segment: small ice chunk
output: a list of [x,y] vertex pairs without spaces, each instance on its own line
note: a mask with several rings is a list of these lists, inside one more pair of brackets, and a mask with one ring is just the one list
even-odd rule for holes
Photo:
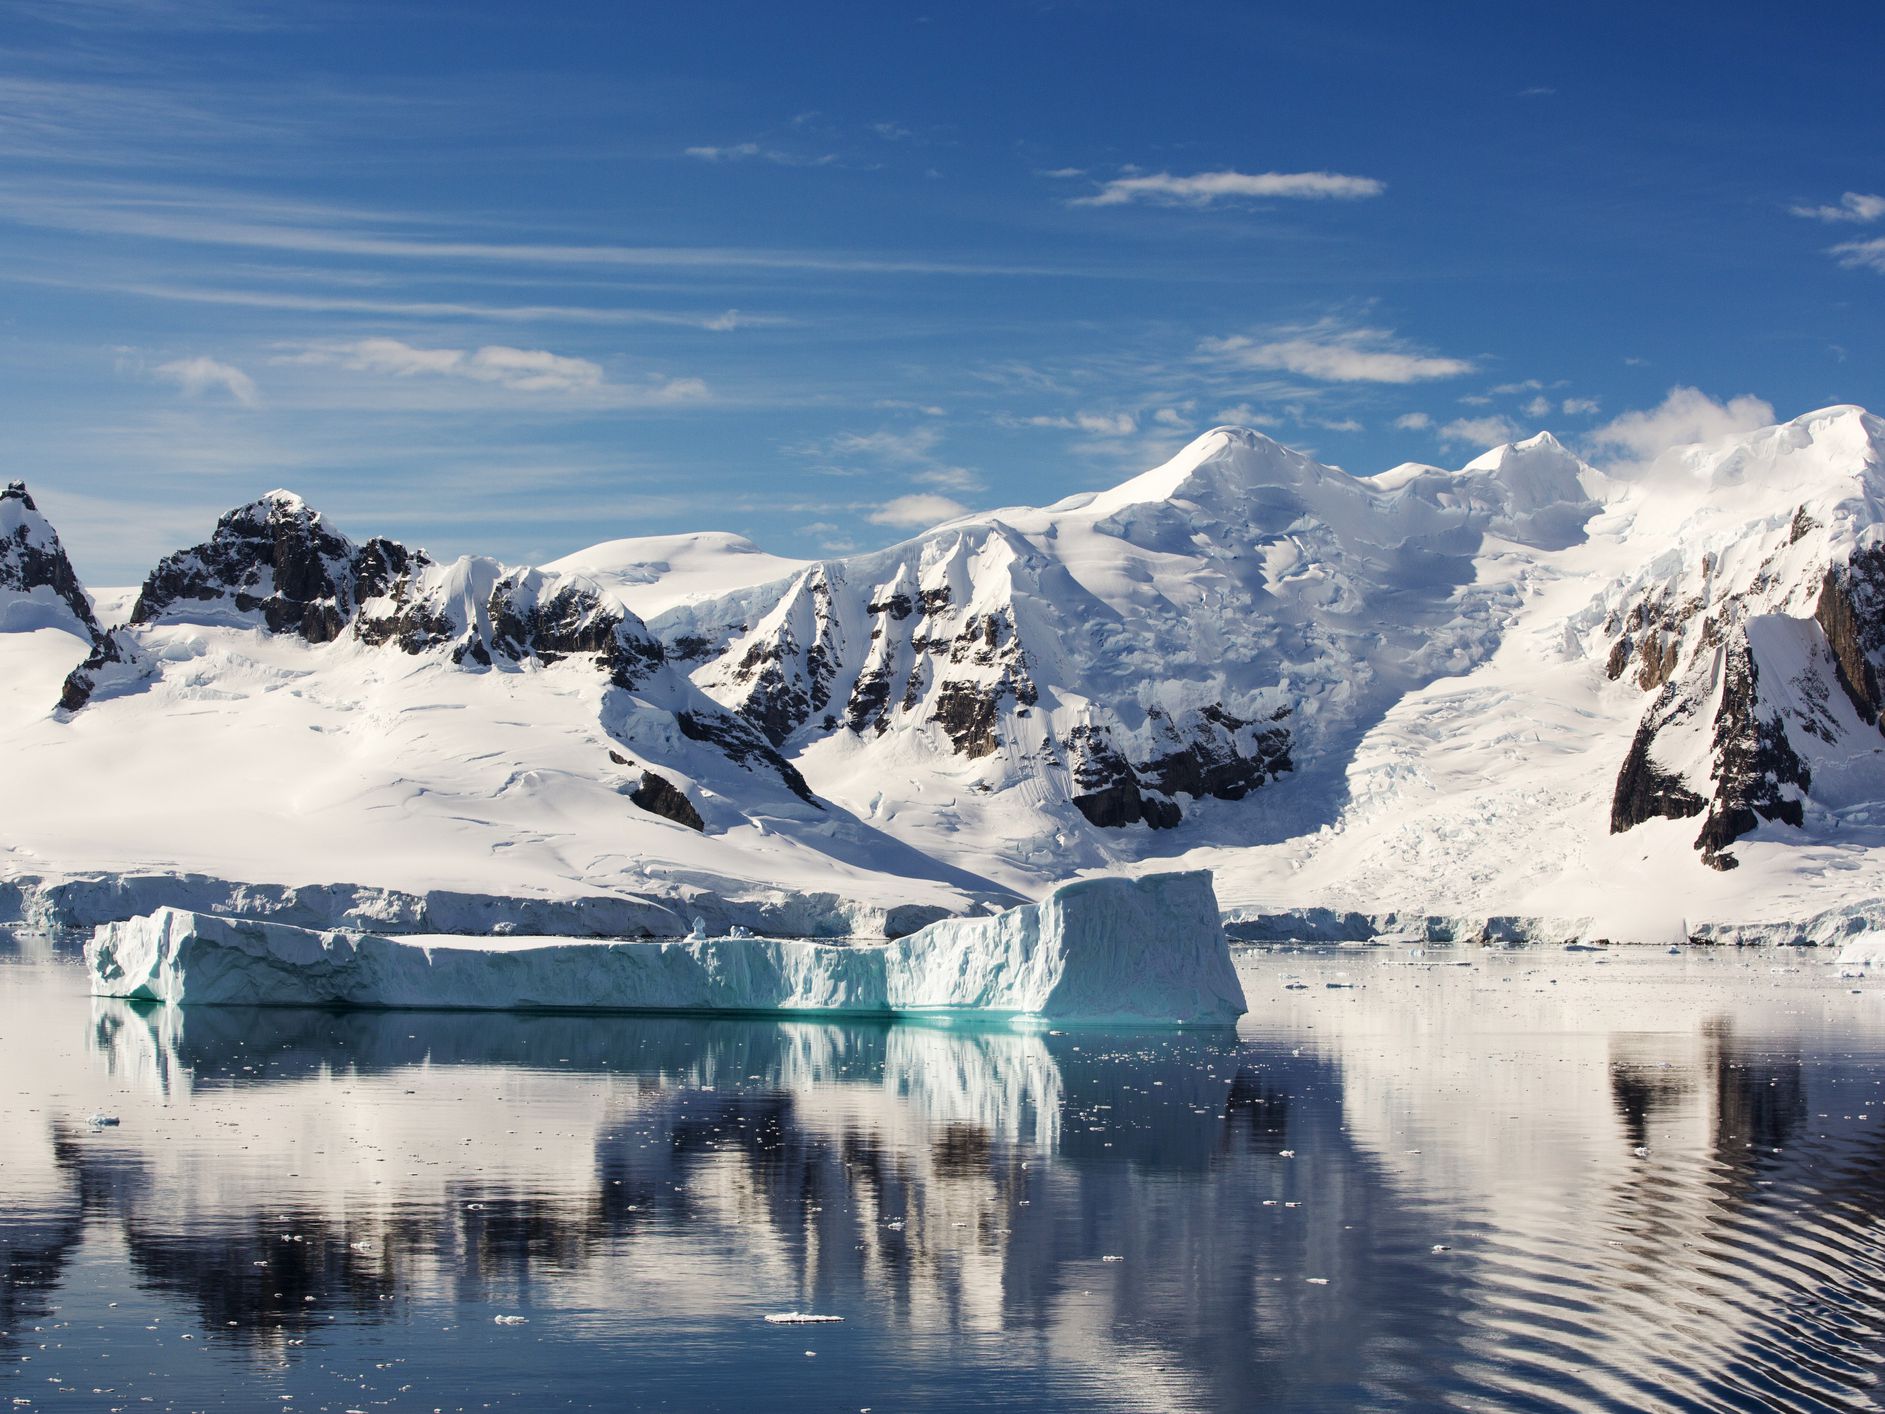
[[118,1115],[95,1112],[87,1117],[87,1124],[95,1128],[116,1127],[121,1123]]
[[529,1318],[517,1315],[504,1314],[494,1317],[495,1324],[508,1326],[526,1324]]
[[796,1311],[768,1314],[763,1318],[766,1323],[777,1325],[801,1325],[842,1323],[845,1318],[837,1315],[807,1313]]

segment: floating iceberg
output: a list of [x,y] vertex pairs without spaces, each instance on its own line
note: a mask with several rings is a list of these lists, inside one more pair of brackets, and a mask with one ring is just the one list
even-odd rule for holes
[[1062,886],[1041,902],[985,918],[943,920],[888,944],[855,946],[752,937],[606,942],[537,937],[397,936],[311,929],[169,909],[98,928],[85,953],[95,994],[172,1003],[381,1007],[972,1015],[1119,1023],[1226,1023],[1248,1009],[1228,951],[1210,875],[1202,871],[1082,881]]

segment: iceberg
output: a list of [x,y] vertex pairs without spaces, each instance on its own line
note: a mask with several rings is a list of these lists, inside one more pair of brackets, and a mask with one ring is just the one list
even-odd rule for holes
[[1066,883],[1042,901],[983,918],[941,920],[890,943],[855,945],[747,936],[621,941],[515,936],[405,935],[317,929],[168,908],[98,928],[84,953],[95,995],[182,1005],[305,1005],[338,1007],[820,1013],[869,1016],[968,1016],[1134,1024],[1218,1024],[1232,1022],[1248,1008],[1231,960],[1209,872],[1194,871]]

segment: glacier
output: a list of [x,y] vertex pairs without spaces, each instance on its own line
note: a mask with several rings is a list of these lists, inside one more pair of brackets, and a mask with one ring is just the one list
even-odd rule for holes
[[1246,1010],[1208,872],[1080,880],[1055,890],[1042,901],[987,917],[941,920],[886,944],[857,945],[758,937],[601,941],[519,936],[381,935],[222,917],[169,908],[98,927],[84,954],[95,995],[182,1005],[300,1005],[349,1007],[831,1013],[845,1015],[1013,1018],[1108,1024],[1228,1024]]

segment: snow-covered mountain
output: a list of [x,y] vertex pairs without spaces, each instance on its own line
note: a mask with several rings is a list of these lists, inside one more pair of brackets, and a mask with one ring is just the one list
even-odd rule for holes
[[99,623],[55,530],[39,511],[23,482],[14,480],[0,490],[0,632],[15,633],[55,628],[94,641],[102,635]]
[[[164,867],[260,883],[302,882],[724,900],[818,892],[847,906],[959,908],[1083,872],[1188,862],[1217,870],[1221,898],[1247,912],[1314,909],[1562,917],[1623,936],[1657,936],[1712,920],[1782,918],[1885,897],[1885,425],[1857,408],[1835,408],[1638,467],[1596,470],[1544,433],[1449,470],[1415,463],[1356,478],[1241,428],[1209,431],[1167,464],[1105,492],[962,518],[883,551],[812,563],[776,559],[740,537],[709,534],[612,541],[533,570],[470,557],[446,566],[386,539],[350,540],[280,491],[225,515],[208,540],[159,564],[122,627],[106,632],[72,611],[68,672],[34,707],[9,690],[8,754],[91,784],[132,817],[102,828],[29,766],[0,823],[12,874]],[[0,576],[0,602],[48,602],[50,528],[34,520],[34,583]]]

